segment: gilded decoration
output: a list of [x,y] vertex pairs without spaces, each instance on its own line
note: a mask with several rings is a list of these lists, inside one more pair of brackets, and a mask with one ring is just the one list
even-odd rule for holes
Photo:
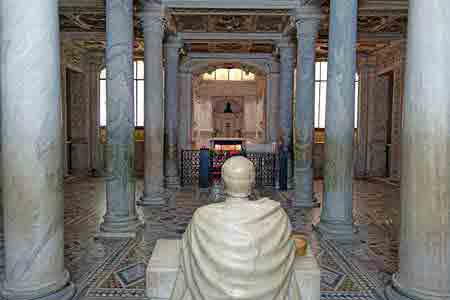
[[[314,142],[316,144],[324,144],[325,140],[325,133],[323,129],[315,129],[315,133]],[[140,127],[136,127],[138,128],[135,128],[135,141],[138,142],[143,142],[144,140],[144,128]],[[101,126],[100,131],[100,143],[102,144],[106,144],[107,138],[106,132],[106,128]],[[192,128],[197,128],[198,126],[199,125],[194,122],[192,126]],[[194,139],[198,133],[197,131],[193,131]],[[210,137],[210,132],[208,132],[206,136]],[[201,132],[202,135],[205,132]]]
[[225,52],[238,53],[242,53],[246,52],[251,53],[273,53],[274,49],[273,43],[269,42],[260,41],[228,42],[208,42],[193,42],[187,43],[187,47],[188,51],[193,52],[200,52],[221,53]]
[[269,32],[282,33],[289,21],[289,15],[243,15],[239,14],[233,15],[229,14],[223,15],[182,15],[176,14],[174,18],[178,32]]
[[86,9],[64,9],[60,11],[60,25],[64,30],[68,32],[79,32],[102,31],[106,31],[106,17],[104,11],[94,11]]
[[[104,40],[94,39],[96,40],[90,39],[72,39],[71,41],[70,39],[70,44],[75,47],[80,49],[84,49],[89,51],[104,52],[106,48],[106,41]],[[143,55],[144,47],[144,42],[143,38],[136,38],[134,44],[134,54],[138,56],[142,56]]]
[[[144,128],[142,127],[136,127],[134,132],[135,138],[135,142],[143,142],[144,140]],[[102,144],[106,144],[107,142],[107,132],[106,127],[100,127],[99,134],[100,143]]]
[[[170,32],[187,33],[249,33],[256,34],[260,33],[277,34],[296,31],[292,26],[292,12],[286,9],[203,9],[181,8],[167,8],[166,13]],[[395,1],[396,4],[390,4],[385,1],[380,6],[380,1],[372,0],[365,0],[360,3],[358,20],[359,38],[357,45],[358,52],[368,54],[372,53],[390,45],[392,39],[399,39],[404,38],[407,26],[407,6],[398,4],[401,1]],[[103,34],[105,30],[105,9],[103,4],[95,6],[84,7],[62,6],[59,11],[61,32],[66,33],[89,33]],[[274,40],[229,40],[225,41],[193,39],[185,41],[188,50],[194,52],[270,53],[274,53]],[[319,59],[326,58],[328,51],[329,11],[330,5],[329,0],[301,0],[300,5],[322,5],[322,15],[317,43],[317,55]],[[135,47],[136,52],[141,53],[143,45],[141,41],[143,36],[142,27],[139,16],[142,9],[136,0],[135,11],[135,36],[138,41]],[[104,39],[101,34],[99,37],[91,37],[81,38],[79,44],[89,50],[94,49],[104,52]]]

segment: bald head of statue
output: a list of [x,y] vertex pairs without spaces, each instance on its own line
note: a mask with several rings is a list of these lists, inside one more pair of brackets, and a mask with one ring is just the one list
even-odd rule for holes
[[248,159],[242,156],[236,156],[232,157],[225,161],[221,171],[224,184],[224,190],[226,195],[230,197],[247,198],[251,193],[252,189],[255,182],[255,168],[252,162]]

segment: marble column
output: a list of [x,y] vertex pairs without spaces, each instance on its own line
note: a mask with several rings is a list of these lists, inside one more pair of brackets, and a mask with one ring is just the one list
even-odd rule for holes
[[[0,278],[0,282],[3,282],[4,278],[5,257],[4,246],[4,231],[3,210],[3,206],[2,185],[3,183],[0,178]],[[0,131],[1,134],[2,105],[2,88],[4,82],[2,78],[2,74],[4,74],[1,63],[3,58],[2,54],[3,49],[1,47],[3,43],[1,30],[0,26]],[[3,178],[3,172],[1,156],[2,150],[2,137],[0,133],[0,177]]]
[[136,213],[135,198],[134,155],[134,107],[133,72],[133,0],[106,0],[106,28],[107,32],[106,61],[107,78],[106,82],[107,110],[107,158],[110,164],[107,173],[106,192],[107,210],[100,228],[100,236],[109,237],[133,237],[141,223]]
[[314,177],[313,166],[314,126],[315,94],[315,52],[316,40],[320,23],[320,9],[313,14],[306,16],[299,16],[296,24],[297,28],[298,47],[297,51],[296,96],[295,140],[294,151],[295,179],[295,198],[294,205],[298,206],[309,207],[313,207],[313,181]]
[[266,112],[266,143],[277,143],[279,139],[278,138],[279,114],[279,100],[280,92],[279,88],[280,78],[279,67],[279,63],[273,59],[270,63],[270,68],[267,74],[267,83],[266,102],[265,106]]
[[1,73],[9,75],[3,77],[1,90],[2,118],[1,130],[2,144],[1,162],[2,172],[1,182],[4,211],[5,231],[6,277],[3,285],[2,296],[8,299],[71,299],[75,290],[68,272],[64,267],[64,224],[63,220],[64,202],[63,196],[62,127],[60,76],[60,52],[58,6],[57,1],[51,0],[32,1],[24,0],[2,0],[0,4],[2,15],[0,22],[2,40]]
[[[439,300],[450,299],[450,228],[449,224],[450,194],[450,114],[450,86],[448,82],[448,71],[450,67],[450,34],[448,30],[450,26],[450,2],[445,0],[409,0],[408,44],[405,86],[404,119],[402,132],[401,179],[401,221],[399,259],[399,271],[393,276],[392,283],[386,289],[386,297],[391,300]],[[424,44],[424,40],[434,41]]]
[[280,69],[280,128],[281,148],[289,153],[288,158],[288,188],[293,188],[293,164],[292,160],[293,132],[293,120],[292,116],[293,106],[293,84],[294,74],[295,52],[294,44],[285,36],[278,45],[280,53],[280,58],[281,62]]
[[164,166],[165,170],[165,187],[171,189],[178,188],[180,184],[178,172],[178,79],[179,53],[180,49],[183,45],[178,36],[169,36],[164,46],[165,50],[165,58],[166,62],[165,67],[165,79],[164,83],[165,93],[165,108],[164,112],[165,132],[165,142],[164,144],[165,162]]
[[192,89],[192,79],[193,81],[192,73],[190,68],[190,64],[187,66],[183,67],[179,75],[180,86],[179,103],[178,109],[179,121],[179,133],[178,143],[180,151],[184,149],[190,149],[192,145],[192,108],[193,104]]
[[164,186],[164,109],[163,86],[162,43],[164,32],[163,21],[160,6],[148,2],[142,16],[144,36],[144,64],[145,72],[144,95],[145,99],[144,103],[145,151],[144,193],[139,204],[149,206],[156,206],[165,205],[167,196]]
[[356,53],[357,10],[358,0],[331,0],[328,65],[326,114],[324,183],[323,204],[319,228],[326,237],[332,239],[351,239],[353,235],[352,197],[353,185],[353,150],[354,130]]
[[[5,257],[4,246],[4,232],[3,209],[2,182],[0,179],[0,282],[3,282],[4,278]],[[2,80],[3,69],[0,69],[0,132],[1,133],[2,104],[2,92],[3,78]],[[3,178],[2,160],[0,159],[0,178]],[[2,148],[2,138],[0,134],[0,158],[1,158]],[[2,42],[0,42],[0,54],[4,51],[1,49]],[[1,65],[2,56],[0,55],[0,67]],[[2,41],[1,36],[1,30],[0,33],[0,41]]]

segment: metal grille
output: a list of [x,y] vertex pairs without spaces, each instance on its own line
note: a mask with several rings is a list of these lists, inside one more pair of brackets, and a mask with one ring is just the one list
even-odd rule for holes
[[182,186],[197,185],[198,184],[199,176],[200,154],[200,150],[182,150],[181,161],[181,178],[180,178]]
[[248,152],[246,156],[250,160],[252,161],[255,166],[256,176],[256,186],[264,187],[274,187],[276,182],[277,172],[277,154],[272,153]]

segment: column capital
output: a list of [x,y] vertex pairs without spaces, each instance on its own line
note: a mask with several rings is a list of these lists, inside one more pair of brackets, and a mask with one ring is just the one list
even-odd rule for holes
[[277,41],[276,47],[280,49],[285,48],[290,48],[294,49],[295,48],[295,44],[293,42],[291,37],[286,35],[287,36],[282,36],[278,42]]
[[320,17],[306,16],[305,17],[301,17],[296,19],[297,38],[300,40],[301,39],[309,38],[316,39],[320,27],[320,23],[321,21]]
[[174,48],[179,49],[183,47],[184,45],[184,44],[183,40],[179,34],[173,34],[168,36],[164,44],[164,47],[169,48]]
[[267,74],[279,73],[280,71],[280,63],[275,57],[271,57],[273,58],[267,60],[264,65],[265,66],[266,74],[269,75]]
[[162,40],[167,26],[167,20],[166,20],[163,6],[156,0],[146,0],[148,1],[143,1],[144,7],[142,12],[138,15],[141,20],[142,27],[145,35],[147,33],[152,33],[160,35]]
[[300,6],[299,8],[295,9],[291,15],[294,17],[296,22],[299,20],[304,19],[321,19],[322,15],[321,5],[320,0],[314,0],[309,2],[305,5]]
[[181,60],[179,70],[181,75],[185,76],[186,75],[192,75],[192,61],[188,56],[184,56]]

